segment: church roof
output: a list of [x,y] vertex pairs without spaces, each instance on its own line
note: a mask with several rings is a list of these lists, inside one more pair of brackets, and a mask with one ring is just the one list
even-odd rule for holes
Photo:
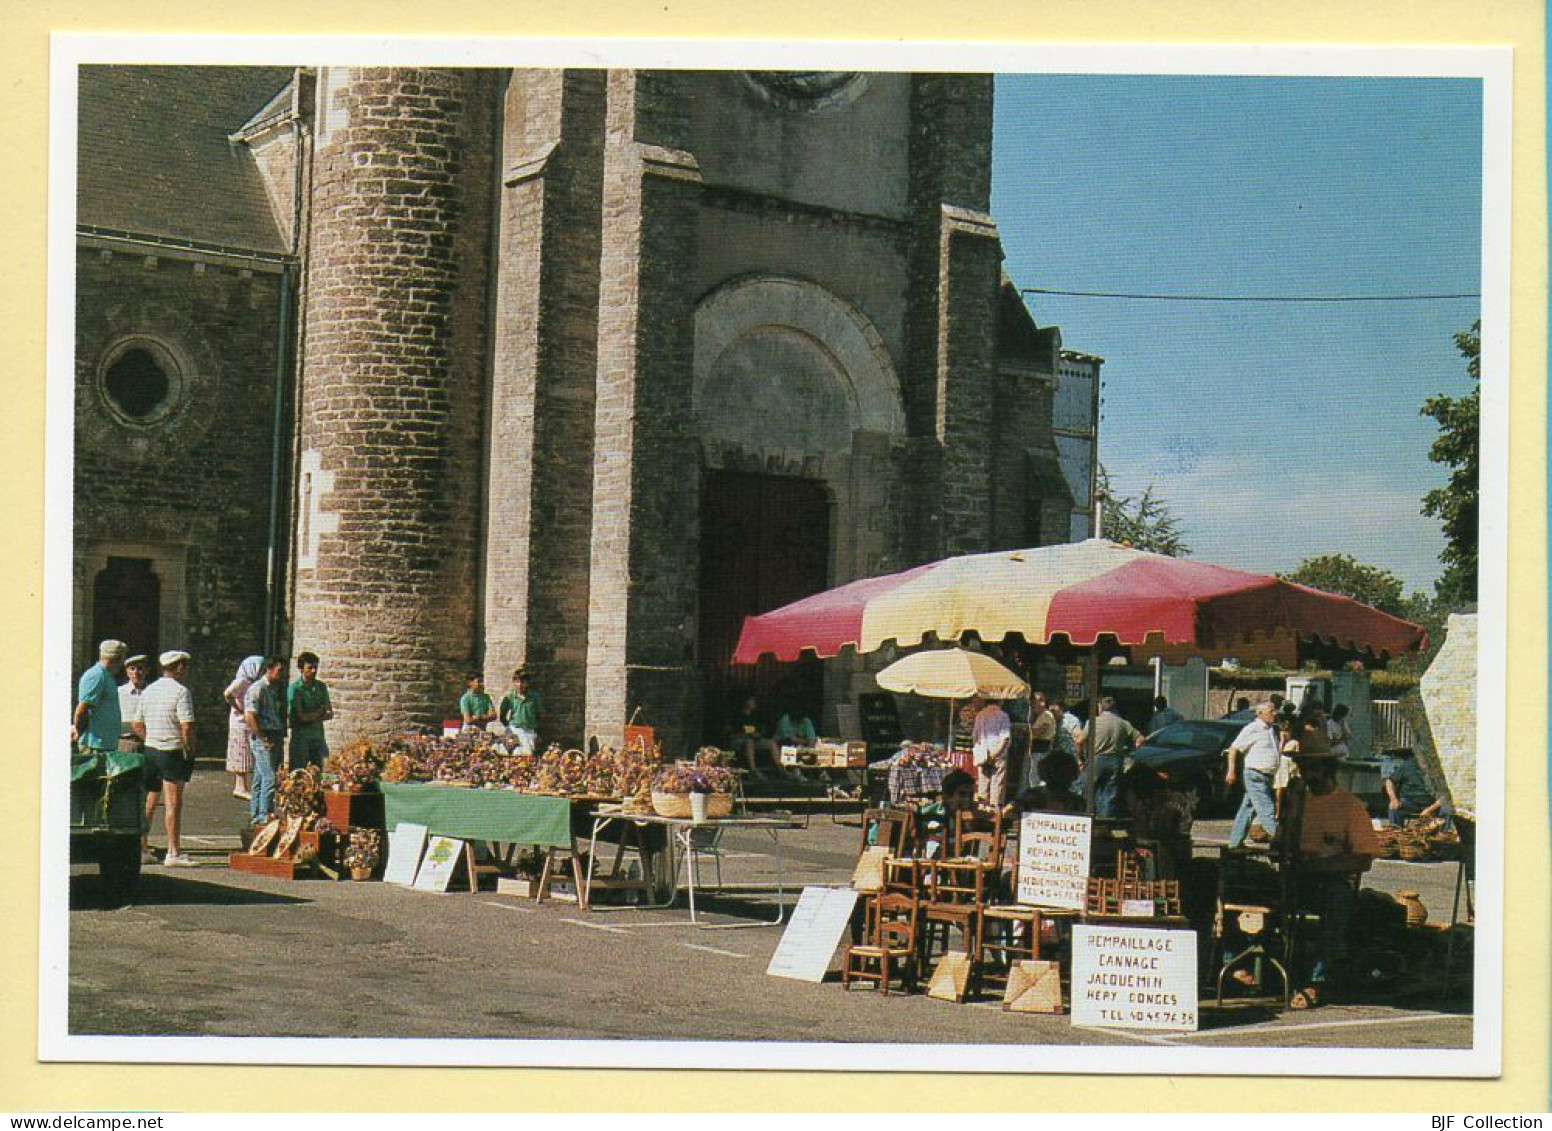
[[228,139],[291,80],[291,68],[246,67],[86,65],[79,68],[77,225],[276,254],[288,250],[272,214],[251,151]]

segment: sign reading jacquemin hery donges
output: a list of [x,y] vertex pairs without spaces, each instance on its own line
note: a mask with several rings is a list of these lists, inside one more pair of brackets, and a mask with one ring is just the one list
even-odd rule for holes
[[1074,1026],[1139,1029],[1194,1030],[1198,1027],[1198,975],[1195,932],[1123,927],[1101,927],[1082,925],[1073,928],[1071,1001]]

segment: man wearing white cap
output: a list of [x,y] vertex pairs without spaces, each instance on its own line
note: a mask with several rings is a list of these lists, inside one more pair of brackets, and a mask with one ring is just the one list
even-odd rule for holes
[[141,702],[144,691],[149,681],[149,658],[143,654],[138,654],[125,659],[125,668],[128,678],[118,689],[121,718],[120,739],[118,749],[124,751],[139,752],[143,750],[143,724],[141,718]]
[[[194,861],[180,850],[181,812],[184,786],[192,776],[195,752],[194,719],[192,695],[184,682],[190,658],[188,653],[175,650],[162,653],[158,660],[164,675],[146,689],[141,698],[141,715],[147,755],[159,771],[166,797],[165,822],[168,850],[162,862],[166,867],[193,866]],[[148,828],[161,794],[148,792],[146,818]]]
[[110,751],[118,748],[121,718],[116,677],[122,669],[127,646],[119,640],[103,640],[99,647],[99,661],[81,675],[78,687],[78,701],[73,716],[71,740],[84,750]]

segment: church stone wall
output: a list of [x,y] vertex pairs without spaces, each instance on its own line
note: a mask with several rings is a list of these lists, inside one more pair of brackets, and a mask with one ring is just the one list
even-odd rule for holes
[[505,687],[515,665],[528,665],[543,696],[545,733],[567,742],[581,742],[585,729],[599,283],[600,277],[605,71],[513,70],[505,96],[491,414],[484,665],[491,688]]
[[493,83],[489,71],[394,68],[325,73],[316,153],[300,419],[303,478],[300,484],[294,647],[319,651],[341,720],[335,738],[435,723],[453,710],[466,668],[476,661],[477,550],[482,532],[487,299],[493,187]]
[[[273,401],[275,383],[280,276],[275,273],[134,249],[112,251],[83,246],[77,253],[74,524],[74,671],[94,663],[93,581],[110,555],[150,559],[161,583],[160,649],[182,648],[193,655],[190,673],[200,744],[208,754],[224,750],[226,718],[220,695],[243,656],[263,650]],[[99,377],[109,351],[130,337],[155,342],[179,365],[167,415],[149,424],[126,423],[110,410]],[[132,650],[147,650],[152,642],[127,640]]]
[[783,97],[743,71],[690,73],[685,80],[692,103],[692,147],[708,186],[731,188],[839,210],[904,219],[907,213],[907,178],[911,79],[906,75],[876,73],[851,76],[832,96],[807,103]]

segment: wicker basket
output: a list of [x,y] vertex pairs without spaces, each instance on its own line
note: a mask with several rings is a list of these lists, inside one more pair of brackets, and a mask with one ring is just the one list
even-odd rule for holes
[[[675,794],[661,792],[654,790],[651,795],[653,809],[659,816],[689,819],[692,815],[691,802],[688,794]],[[733,795],[728,793],[712,793],[707,795],[707,818],[729,817],[733,811]]]

